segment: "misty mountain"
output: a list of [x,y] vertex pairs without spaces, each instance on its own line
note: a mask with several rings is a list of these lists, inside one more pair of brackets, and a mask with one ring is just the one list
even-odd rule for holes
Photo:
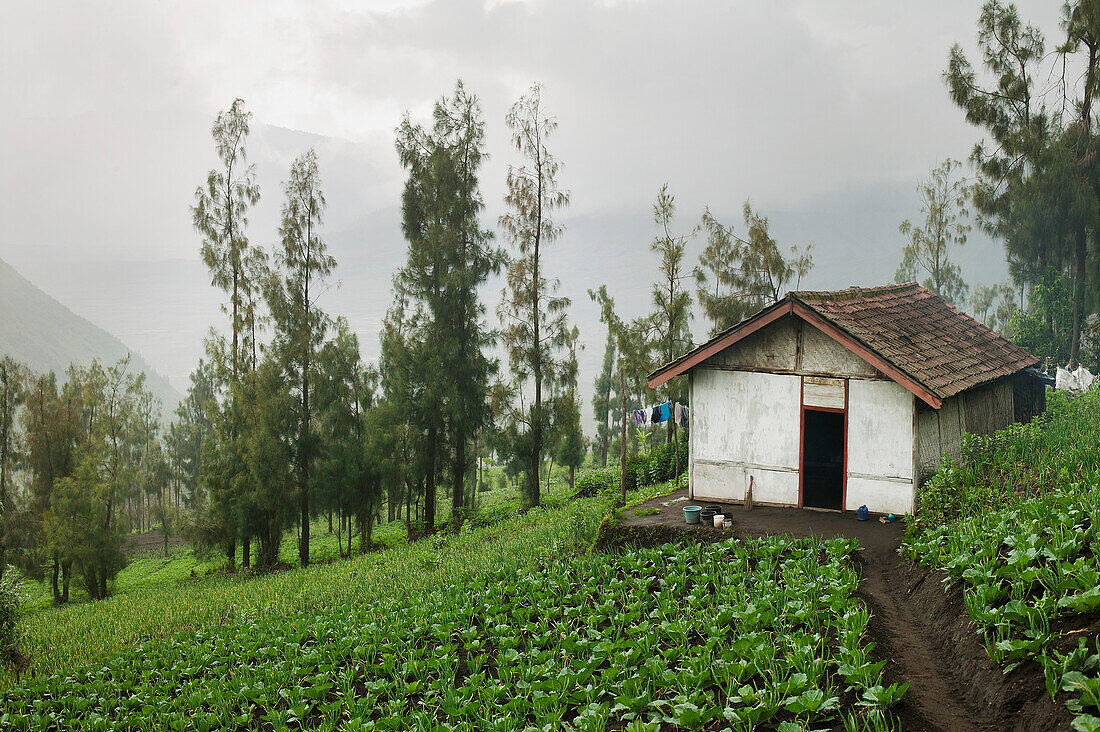
[[[139,355],[110,333],[79,316],[35,286],[4,261],[0,261],[0,353],[11,356],[38,373],[53,371],[61,377],[71,364],[85,365],[97,358],[106,364],[113,363],[131,353],[131,370],[145,373],[148,387],[162,402],[166,414],[180,402],[180,394]],[[135,303],[129,306],[136,311],[142,307]]]

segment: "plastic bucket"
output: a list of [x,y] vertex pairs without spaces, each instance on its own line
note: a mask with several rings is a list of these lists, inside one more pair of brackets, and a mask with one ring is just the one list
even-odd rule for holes
[[691,505],[693,506],[685,506],[683,509],[685,520],[688,524],[697,524],[700,520],[700,514],[702,510],[702,506]]
[[699,519],[703,524],[708,526],[712,525],[714,516],[717,515],[715,511],[710,509],[703,509],[699,515]]

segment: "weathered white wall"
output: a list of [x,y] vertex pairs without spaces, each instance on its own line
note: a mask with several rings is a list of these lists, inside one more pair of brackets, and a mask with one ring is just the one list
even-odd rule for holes
[[847,451],[847,488],[845,509],[853,510],[864,504],[873,512],[912,513],[914,497],[914,447],[915,403],[913,395],[895,382],[852,379],[849,384]]
[[707,360],[704,364],[722,367],[760,369],[774,372],[779,371],[791,372],[796,370],[799,358],[797,330],[801,321],[791,316],[784,317],[746,337],[733,346],[722,351]]
[[808,323],[802,323],[803,356],[800,371],[807,374],[821,374],[857,378],[873,378],[880,376],[875,368],[824,333]]
[[800,377],[791,375],[695,368],[691,381],[691,414],[692,426],[691,451],[693,496],[704,498],[743,500],[750,476],[754,477],[754,501],[797,505],[800,414]]
[[776,373],[803,374],[813,376],[863,378],[885,378],[873,367],[813,326],[792,315],[788,315],[752,334],[704,362],[703,366],[741,370],[758,370]]
[[845,386],[846,380],[821,377],[804,377],[803,386],[803,404],[806,406],[836,409],[845,409]]

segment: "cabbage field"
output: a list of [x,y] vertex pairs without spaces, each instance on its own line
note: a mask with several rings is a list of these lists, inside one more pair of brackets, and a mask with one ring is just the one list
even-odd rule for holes
[[517,572],[501,569],[482,579],[457,581],[421,595],[362,607],[337,606],[269,620],[255,612],[241,622],[139,644],[99,666],[66,675],[39,676],[5,693],[0,725],[3,729],[401,729],[508,730],[811,729],[841,725],[848,729],[888,729],[888,709],[904,695],[905,685],[883,685],[882,663],[871,660],[872,644],[866,640],[869,611],[854,595],[860,577],[850,561],[855,541],[773,538],[704,545],[672,545],[608,555],[590,554]]
[[910,526],[903,552],[919,563],[945,571],[949,580],[962,584],[967,612],[982,633],[990,658],[1004,665],[1005,674],[1022,662],[1035,661],[1042,666],[1050,699],[1063,699],[1075,714],[1074,728],[1081,731],[1100,732],[1100,639],[1085,637],[1100,608],[1100,391],[1094,390],[1072,400],[1057,394],[1043,418],[1027,425],[1015,425],[991,438],[976,438],[968,443],[969,454],[962,465],[948,465],[924,488],[928,500]]

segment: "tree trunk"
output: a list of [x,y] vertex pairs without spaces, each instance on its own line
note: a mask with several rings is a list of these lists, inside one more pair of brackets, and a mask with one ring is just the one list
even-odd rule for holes
[[[673,438],[674,460],[674,473],[673,477],[674,481],[678,480],[680,473],[680,465],[678,443],[678,434],[675,423],[673,425]],[[673,412],[673,418],[675,418],[675,412]]]
[[623,367],[620,367],[620,383],[621,405],[622,416],[621,417],[621,444],[620,467],[620,481],[621,497],[624,504],[626,499],[626,484],[627,480],[626,471],[626,402],[624,380],[625,379]]
[[60,566],[57,555],[55,554],[52,561],[51,584],[55,604],[61,603],[61,595],[59,589],[59,576]]
[[453,476],[452,529],[457,530],[461,527],[466,508],[464,493],[464,487],[466,464],[466,441],[464,435],[458,434],[456,437],[455,454],[452,472]]
[[437,435],[436,428],[432,427],[428,434],[428,447],[429,445],[428,468],[426,478],[424,520],[426,532],[434,529],[435,519],[437,447],[436,443]]
[[242,568],[247,571],[251,566],[251,537],[247,534],[242,537]]
[[370,543],[371,535],[373,512],[368,511],[360,517],[360,553],[365,554]]
[[1081,329],[1081,307],[1084,297],[1087,245],[1087,232],[1084,226],[1081,226],[1077,234],[1075,245],[1074,262],[1073,302],[1072,319],[1072,336],[1070,348],[1070,361],[1074,364],[1078,361]]
[[64,604],[69,602],[69,592],[71,575],[72,563],[71,561],[62,563],[61,567],[62,573],[62,590],[60,602]]
[[309,439],[309,381],[303,368],[303,420],[301,428],[302,432],[299,438],[300,462],[299,480],[301,536],[299,543],[299,559],[301,568],[307,567],[309,562],[310,524],[309,489],[309,459],[307,443]]

